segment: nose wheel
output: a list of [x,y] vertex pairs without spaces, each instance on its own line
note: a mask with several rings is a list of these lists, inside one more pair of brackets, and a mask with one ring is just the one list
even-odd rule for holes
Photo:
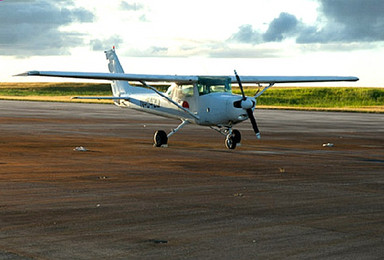
[[239,131],[235,129],[231,131],[233,132],[231,133],[226,136],[225,142],[225,146],[229,149],[235,149],[238,144],[240,144],[241,139],[241,135]]

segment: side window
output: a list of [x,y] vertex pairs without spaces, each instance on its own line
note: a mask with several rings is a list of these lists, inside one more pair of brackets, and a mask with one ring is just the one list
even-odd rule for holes
[[194,93],[194,86],[192,85],[173,85],[167,90],[166,94],[174,100],[183,100],[188,97],[192,97]]
[[193,85],[182,85],[180,86],[181,88],[181,92],[184,97],[189,97],[193,96],[193,93],[194,89]]
[[166,94],[166,95],[172,98],[174,95],[175,90],[177,87],[178,86],[174,83],[167,89]]

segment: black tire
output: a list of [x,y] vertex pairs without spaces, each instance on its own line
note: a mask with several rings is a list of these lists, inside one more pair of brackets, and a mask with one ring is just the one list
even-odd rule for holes
[[168,141],[168,138],[166,132],[162,130],[159,130],[155,132],[154,137],[154,146],[159,147],[163,146],[161,145],[166,145]]
[[233,129],[232,134],[232,135],[234,139],[234,140],[237,144],[241,142],[241,134],[239,130],[235,129]]
[[228,135],[225,141],[225,145],[228,149],[232,149],[231,150],[236,148],[237,143],[236,142],[233,135]]

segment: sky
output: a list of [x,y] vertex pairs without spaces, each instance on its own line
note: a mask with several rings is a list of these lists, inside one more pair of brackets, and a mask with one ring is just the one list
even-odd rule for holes
[[17,81],[55,81],[51,79],[11,76],[29,70],[51,70],[107,72],[107,64],[103,51],[115,47],[126,73],[197,75],[232,75],[235,68],[240,75],[270,75],[294,76],[298,75],[331,76],[357,76],[361,80],[356,83],[338,83],[344,86],[363,86],[384,87],[384,0],[239,0],[235,1],[201,0],[188,1],[180,0],[105,0],[1,0],[0,5],[0,82]]

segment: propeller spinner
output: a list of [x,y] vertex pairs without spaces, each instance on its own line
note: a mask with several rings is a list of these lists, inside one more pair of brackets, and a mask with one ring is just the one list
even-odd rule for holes
[[258,128],[256,120],[253,114],[253,110],[252,109],[254,105],[252,101],[246,98],[240,78],[235,70],[234,72],[240,89],[241,90],[242,98],[241,107],[246,110],[248,116],[251,122],[252,126],[257,138],[260,139],[261,136]]

